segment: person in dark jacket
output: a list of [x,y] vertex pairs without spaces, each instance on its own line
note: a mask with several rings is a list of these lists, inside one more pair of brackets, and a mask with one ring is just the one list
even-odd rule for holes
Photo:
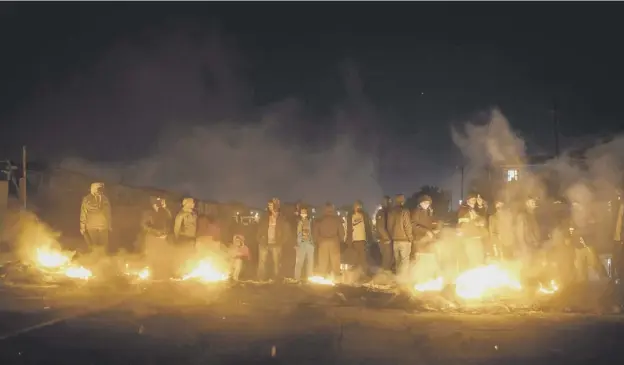
[[387,225],[389,211],[392,206],[392,202],[391,197],[385,196],[382,203],[381,209],[378,210],[375,219],[375,228],[378,236],[381,259],[381,269],[389,273],[392,270],[393,258],[392,244]]
[[355,253],[353,262],[348,262],[351,264],[363,275],[368,275],[368,260],[367,249],[368,243],[373,241],[372,234],[371,219],[367,212],[363,209],[363,205],[361,201],[356,201],[353,206],[353,210],[348,213],[346,219],[347,226],[346,233],[346,242],[347,248],[352,248],[354,253]]
[[435,222],[430,209],[432,202],[432,198],[428,195],[422,195],[418,200],[418,206],[411,211],[411,218],[414,243],[412,247],[412,255],[414,258],[417,253],[426,251],[428,247],[433,241],[438,232],[435,226]]
[[267,215],[262,217],[259,223],[256,237],[259,246],[258,279],[262,281],[266,279],[266,268],[269,254],[271,255],[273,263],[273,277],[278,278],[280,273],[281,257],[282,248],[289,243],[291,239],[290,226],[290,221],[285,217],[280,214],[279,203],[278,199],[272,199],[267,204]]
[[413,231],[410,214],[409,210],[404,206],[406,197],[402,194],[398,194],[395,199],[395,205],[390,212],[388,218],[388,227],[390,236],[393,242],[394,258],[395,257],[397,277],[398,281],[407,281],[412,247],[414,241],[413,236]]
[[103,193],[104,183],[95,182],[90,185],[90,193],[83,198],[80,211],[80,232],[83,236],[89,249],[96,247],[100,247],[109,250],[109,233],[112,229],[111,214],[111,206],[109,200]]
[[319,259],[318,271],[320,275],[338,277],[342,274],[340,268],[341,262],[341,244],[345,236],[345,232],[342,220],[336,214],[335,207],[330,203],[326,203],[324,210],[323,216],[315,221],[313,225],[313,236],[318,248],[318,261]]
[[171,265],[171,258],[169,253],[171,249],[170,244],[172,240],[171,233],[172,223],[173,217],[167,206],[165,199],[155,196],[150,198],[151,208],[143,213],[141,223],[143,234],[144,250],[148,264],[156,278],[169,278],[174,271]]
[[484,263],[485,255],[483,244],[483,239],[487,234],[485,218],[478,213],[477,198],[477,194],[471,194],[467,196],[465,204],[462,205],[458,211],[458,233],[462,238],[466,261],[463,268],[468,269],[476,268]]

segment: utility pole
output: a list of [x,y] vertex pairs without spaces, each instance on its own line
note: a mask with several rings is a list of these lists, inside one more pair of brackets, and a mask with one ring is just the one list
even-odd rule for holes
[[560,135],[559,131],[559,127],[558,112],[556,99],[553,99],[553,130],[554,134],[555,150],[555,157],[559,156],[560,152],[560,148],[559,139]]

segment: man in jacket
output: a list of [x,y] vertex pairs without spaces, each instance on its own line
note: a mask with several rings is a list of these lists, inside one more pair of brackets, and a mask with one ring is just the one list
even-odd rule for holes
[[278,199],[272,199],[267,204],[267,215],[262,217],[258,225],[257,236],[257,240],[259,247],[259,253],[258,270],[257,275],[259,280],[263,281],[266,280],[266,269],[269,254],[271,254],[273,265],[273,277],[278,278],[280,274],[282,248],[287,245],[290,239],[290,223],[288,219],[280,214],[279,203]]
[[170,263],[170,258],[167,254],[170,249],[168,240],[171,229],[172,215],[168,209],[165,200],[159,197],[150,197],[151,208],[144,213],[141,222],[144,238],[144,243],[145,255],[149,266],[156,275],[156,277],[161,277],[160,273],[162,272],[162,278],[168,278],[172,273]]
[[378,236],[381,259],[381,269],[389,273],[392,270],[393,258],[392,244],[388,230],[387,221],[389,211],[392,206],[392,201],[390,197],[384,196],[381,208],[377,211],[375,219],[375,228]]
[[312,221],[308,214],[308,210],[307,207],[300,207],[299,212],[297,226],[297,235],[296,256],[294,277],[297,281],[301,279],[301,272],[305,261],[306,264],[306,275],[309,279],[313,275],[315,247],[314,244],[312,228]]
[[506,260],[510,260],[514,258],[514,250],[515,250],[513,230],[513,218],[511,213],[502,200],[499,199],[495,201],[495,211],[489,218],[489,222],[488,226],[491,249],[492,256]]
[[314,222],[313,229],[313,235],[314,239],[318,244],[318,259],[319,261],[318,270],[321,275],[328,276],[332,273],[335,277],[339,277],[341,273],[340,267],[341,261],[341,244],[345,235],[344,227],[340,218],[336,215],[336,211],[332,203],[326,203],[323,216]]
[[412,277],[417,283],[439,278],[440,268],[439,262],[441,258],[438,254],[438,249],[434,245],[435,241],[435,237],[438,232],[436,228],[431,209],[432,199],[429,195],[421,195],[418,200],[418,204],[416,208],[411,211],[411,218],[414,241],[411,254],[413,264]]
[[363,205],[361,201],[356,201],[353,206],[353,210],[348,213],[346,219],[347,228],[346,231],[346,243],[348,248],[352,248],[355,254],[353,263],[356,269],[361,273],[359,274],[368,275],[368,261],[367,248],[368,242],[372,242],[372,230],[370,217],[367,212],[363,209]]
[[197,215],[194,210],[195,202],[193,198],[184,198],[182,202],[182,208],[175,218],[174,231],[175,238],[178,245],[187,248],[194,248],[196,243],[197,223]]
[[483,239],[487,234],[485,218],[478,213],[477,199],[477,195],[472,193],[467,196],[465,204],[461,206],[458,212],[458,233],[462,238],[466,260],[463,269],[470,269],[478,267],[484,263],[485,256],[483,244]]
[[408,279],[409,266],[413,241],[413,231],[410,214],[409,210],[404,207],[406,197],[402,194],[398,194],[395,199],[395,205],[390,212],[388,218],[388,228],[390,236],[393,242],[393,248],[396,265],[397,278],[399,282],[406,282]]
[[90,187],[90,194],[86,195],[82,200],[80,215],[80,232],[83,236],[89,248],[99,247],[106,250],[109,249],[109,233],[112,229],[111,216],[111,208],[109,200],[103,193],[104,184],[99,182],[93,182]]

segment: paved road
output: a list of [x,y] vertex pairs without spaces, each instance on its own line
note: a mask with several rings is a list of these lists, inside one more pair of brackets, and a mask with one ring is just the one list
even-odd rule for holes
[[390,295],[364,296],[360,293],[345,291],[343,297],[337,296],[333,288],[319,287],[307,288],[247,285],[241,288],[210,287],[187,284],[168,284],[124,291],[78,289],[63,292],[58,290],[12,290],[1,292],[0,333],[0,364],[60,364],[64,365],[113,364],[232,364],[255,363],[304,364],[335,363],[441,364],[470,363],[497,364],[501,363],[524,364],[563,362],[575,364],[594,363],[624,363],[624,351],[620,348],[624,335],[624,317],[611,315],[548,314],[524,311],[501,314],[426,313],[408,310],[397,298],[393,303]]

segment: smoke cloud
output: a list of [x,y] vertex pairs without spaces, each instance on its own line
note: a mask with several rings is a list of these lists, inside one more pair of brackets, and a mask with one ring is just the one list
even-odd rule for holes
[[[44,138],[43,149],[75,144],[81,153],[73,153],[61,162],[62,167],[82,172],[100,179],[138,186],[150,186],[188,194],[198,198],[225,201],[234,200],[262,206],[268,197],[279,196],[284,201],[303,200],[316,205],[329,200],[341,205],[361,198],[370,208],[383,194],[377,180],[374,155],[365,148],[376,135],[370,127],[375,122],[360,117],[373,109],[362,95],[362,81],[351,63],[342,68],[337,63],[336,72],[345,72],[345,97],[328,115],[313,116],[302,101],[292,97],[261,106],[254,105],[252,85],[246,82],[246,72],[250,69],[230,39],[217,33],[208,35],[179,31],[165,36],[146,35],[140,42],[128,41],[116,45],[91,67],[73,76],[59,87],[51,86],[45,90],[40,102],[32,106],[25,118],[42,118],[56,130],[66,130],[65,140]],[[132,157],[103,160],[101,150],[109,150],[112,157],[122,153]]]

